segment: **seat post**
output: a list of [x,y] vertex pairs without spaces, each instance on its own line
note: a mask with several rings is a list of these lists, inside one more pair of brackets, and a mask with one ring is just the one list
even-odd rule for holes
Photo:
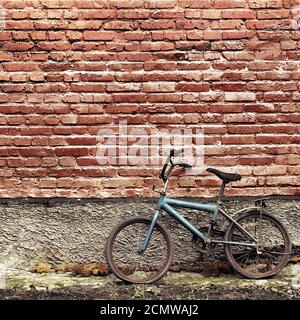
[[220,204],[222,203],[222,199],[223,197],[226,184],[223,180],[222,183],[220,190],[218,199],[217,203]]

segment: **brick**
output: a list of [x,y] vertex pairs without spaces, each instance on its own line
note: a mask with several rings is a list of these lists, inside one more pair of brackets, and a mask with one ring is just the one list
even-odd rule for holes
[[256,100],[256,96],[255,93],[251,92],[226,92],[225,95],[225,101],[254,101]]
[[75,157],[61,157],[59,160],[59,165],[65,167],[73,167],[77,165],[77,162]]
[[281,41],[281,49],[284,50],[295,50],[297,47],[297,42],[295,41]]
[[225,91],[223,92],[232,91],[232,92],[239,91],[245,91],[246,89],[246,85],[245,83],[241,83],[235,82],[233,83],[220,83],[222,84],[217,83],[212,85],[212,90],[215,91]]
[[203,39],[206,40],[218,40],[222,39],[222,32],[215,30],[205,30],[203,34]]
[[143,85],[143,91],[146,92],[175,92],[176,88],[176,87],[175,83],[148,83]]
[[54,178],[42,178],[44,179],[40,179],[39,184],[40,188],[56,188],[56,179]]
[[257,70],[261,71],[268,70],[272,70],[276,69],[277,65],[277,63],[273,62],[253,62],[252,64],[251,62],[248,68],[250,69],[248,70]]
[[78,84],[74,83],[76,84],[71,84],[71,91],[76,92],[105,92],[105,88],[101,85],[89,84]]
[[216,0],[214,3],[214,7],[217,8],[245,8],[247,5],[247,1],[243,0]]
[[27,75],[25,74],[12,74],[10,78],[12,82],[26,82],[27,78]]
[[111,6],[117,8],[117,9],[124,8],[142,8],[144,5],[144,0],[110,0],[109,2]]
[[260,10],[258,11],[257,12],[257,19],[285,19],[289,18],[290,12],[290,10]]
[[241,29],[242,22],[241,20],[237,20],[231,19],[233,20],[220,20],[211,22],[211,29],[222,29],[224,30],[229,29],[227,30]]
[[1,52],[0,55],[0,61],[9,61],[13,60],[13,54],[11,53],[5,52]]
[[117,14],[117,12],[116,10],[108,9],[105,9],[101,10],[94,10],[82,11],[80,14],[80,18],[83,19],[112,19],[116,18]]
[[110,31],[84,31],[83,35],[83,39],[86,40],[93,40],[91,41],[100,40],[113,40],[116,36],[116,32]]
[[210,8],[212,7],[212,3],[211,0],[178,0],[178,5],[184,8],[198,8],[196,9]]
[[[192,30],[197,29],[201,30],[205,30],[209,28],[210,24],[211,23],[207,20],[177,20],[176,23],[176,27],[177,29]],[[171,27],[172,26],[168,27],[171,28]]]
[[226,60],[233,61],[250,61],[254,60],[254,58],[253,53],[249,52],[244,52],[246,51],[240,52],[234,52],[226,51],[228,52],[224,52],[223,55]]
[[[103,22],[98,20],[77,20],[79,21],[74,21],[69,24],[69,29],[72,30],[87,30],[85,29],[97,30],[102,27]],[[48,23],[39,24],[41,25],[36,26],[36,29],[52,29],[53,27],[54,26]],[[56,26],[56,28],[58,27],[61,29],[67,28],[67,27],[63,25],[64,26]]]
[[182,91],[195,92],[204,92],[209,91],[210,87],[208,84],[193,84],[189,83],[187,84],[178,84],[176,88],[176,90]]
[[184,18],[185,15],[183,11],[176,11],[162,10],[159,10],[152,12],[149,16],[154,19],[180,19]]
[[222,36],[224,40],[229,39],[249,39],[254,38],[255,34],[255,32],[249,30],[247,31],[236,31],[232,30],[234,31],[224,31],[222,35]]
[[3,46],[3,50],[10,51],[27,51],[34,47],[34,44],[26,42],[5,42]]
[[164,9],[173,8],[176,6],[177,2],[177,0],[145,0],[145,8],[156,9]]
[[140,84],[108,84],[107,89],[108,92],[121,92],[128,91],[126,92],[136,91],[140,91]]
[[55,152],[57,156],[86,156],[90,153],[89,152],[88,148],[77,148],[65,147],[63,148],[56,148]]
[[76,2],[74,1],[76,0],[65,0],[62,2],[58,0],[42,0],[42,4],[45,8],[54,9],[58,9],[69,8],[67,9],[74,7]]
[[219,10],[213,9],[209,9],[211,10],[203,10],[202,14],[202,18],[205,19],[220,19],[221,17],[221,13],[223,13]]
[[[186,38],[186,36],[189,38],[189,31],[186,35],[185,32],[181,31],[153,31],[152,34],[152,40],[182,40]],[[197,31],[197,39],[199,39],[199,38],[202,33],[200,35]],[[144,40],[144,36],[142,39],[140,36],[140,41],[141,40]],[[139,40],[139,39],[131,39],[134,40]],[[190,39],[194,39],[196,38],[192,38]]]
[[150,21],[146,20],[148,21],[143,21],[141,24],[141,28],[147,30],[165,29],[174,29],[175,27],[175,22],[171,21],[167,21],[151,20],[153,21],[149,20]]
[[70,49],[70,45],[69,42],[65,41],[53,41],[51,42],[39,42],[37,46],[38,46],[38,48],[44,51],[66,51]]
[[29,33],[27,32],[21,31],[17,31],[19,32],[13,32],[12,37],[15,40],[29,40]]
[[40,73],[36,72],[35,73],[31,73],[30,76],[30,80],[34,82],[42,82],[46,79],[45,78],[43,74],[44,73]]
[[144,66],[145,71],[159,70],[172,71],[176,70],[176,63],[174,62],[168,62],[164,63],[156,62],[146,62],[145,61]]
[[10,21],[6,21],[6,29],[11,30],[33,30],[34,28],[34,23],[31,21],[25,21],[19,20],[21,21],[12,20],[8,20]]
[[9,40],[12,38],[12,33],[9,31],[0,30],[0,41],[4,41]]
[[181,50],[192,50],[205,51],[210,49],[210,43],[207,41],[197,41],[191,42],[193,41],[190,41],[186,42],[176,42],[176,46],[175,44],[176,49]]
[[190,19],[195,18],[202,18],[202,12],[204,12],[200,10],[186,9],[185,12],[185,17],[189,19],[192,18]]
[[174,50],[175,47],[173,43],[167,42],[142,42],[141,45],[141,51],[163,51]]
[[[252,10],[246,9],[239,9],[235,10],[227,9],[222,11],[222,18],[225,19],[255,19],[256,17],[256,12]],[[259,10],[258,13],[260,12]]]
[[46,40],[47,38],[47,33],[44,31],[34,31],[30,33],[31,39],[34,40]]
[[276,8],[280,8],[282,5],[282,0],[249,0],[249,7],[252,9],[265,9]]

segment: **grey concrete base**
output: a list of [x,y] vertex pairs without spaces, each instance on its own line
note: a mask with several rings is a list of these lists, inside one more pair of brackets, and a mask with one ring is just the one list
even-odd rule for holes
[[289,264],[283,271],[271,279],[255,280],[246,279],[241,277],[236,274],[223,274],[217,277],[205,277],[196,273],[189,273],[185,272],[175,273],[170,272],[162,279],[158,282],[148,285],[130,285],[122,283],[112,275],[104,277],[84,277],[74,276],[68,273],[63,274],[59,273],[39,274],[35,274],[24,271],[16,270],[8,270],[1,276],[0,299],[79,299],[140,300],[138,299],[147,300],[153,299],[158,300],[162,300],[166,299],[175,301],[179,299],[195,300],[196,299],[214,300],[241,299],[253,300],[274,299],[300,299],[300,293],[299,264]]
[[[107,237],[112,228],[123,219],[136,215],[150,216],[155,206],[155,199],[139,199],[75,200],[61,200],[55,199],[45,200],[0,200],[0,264],[5,265],[10,268],[20,268],[26,270],[40,262],[48,262],[54,264],[62,262],[73,263],[104,262],[103,252]],[[192,235],[168,217],[162,217],[162,221],[171,233],[175,243],[175,250],[174,261],[178,262],[195,263],[203,262],[215,259],[215,255],[206,250],[203,255],[200,244],[192,242]],[[294,244],[300,245],[300,199],[273,199],[268,201],[268,211],[280,218],[288,230]],[[196,225],[201,226],[209,220],[206,214],[190,210],[186,210],[181,212]],[[232,200],[224,203],[232,215],[236,210],[252,205],[254,200]],[[220,246],[216,252],[222,252],[222,246]],[[224,221],[220,220],[218,224],[222,225]],[[223,256],[218,253],[218,259]]]

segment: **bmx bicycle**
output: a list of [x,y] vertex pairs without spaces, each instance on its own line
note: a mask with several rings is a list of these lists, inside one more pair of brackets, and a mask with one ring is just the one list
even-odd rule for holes
[[[142,284],[155,282],[166,274],[171,264],[173,252],[173,243],[169,233],[166,229],[158,220],[163,211],[192,233],[194,239],[200,240],[204,246],[208,244],[223,244],[228,261],[237,272],[247,278],[257,279],[270,277],[281,271],[287,264],[291,250],[291,242],[287,231],[280,221],[265,210],[265,203],[263,199],[257,200],[254,206],[239,211],[237,218],[228,214],[222,204],[222,200],[226,184],[241,180],[241,175],[234,173],[226,173],[213,168],[208,168],[207,171],[215,175],[222,180],[219,196],[216,204],[208,204],[185,201],[167,197],[166,193],[171,172],[175,167],[192,168],[189,164],[179,161],[175,162],[176,159],[184,150],[171,150],[159,175],[164,184],[160,194],[156,209],[151,218],[140,216],[133,217],[120,223],[109,235],[105,249],[105,255],[109,266],[114,275],[125,282]],[[193,209],[206,212],[211,216],[205,233],[200,230],[173,208],[175,207]],[[223,215],[230,223],[224,234],[224,239],[215,239],[214,230],[218,214]]]

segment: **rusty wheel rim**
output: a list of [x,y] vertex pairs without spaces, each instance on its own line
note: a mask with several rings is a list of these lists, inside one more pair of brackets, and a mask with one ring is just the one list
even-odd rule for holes
[[[236,270],[243,275],[250,278],[263,278],[271,276],[281,271],[288,261],[290,243],[287,233],[280,223],[275,219],[267,215],[259,216],[257,213],[243,217],[239,222],[240,225],[255,238],[258,240],[255,248],[248,246],[227,246],[227,252],[231,263]],[[252,242],[235,226],[233,226],[228,235],[228,241],[235,241]]]
[[145,238],[146,233],[149,227],[149,221],[137,220],[130,223],[124,224],[113,234],[109,242],[108,249],[108,256],[112,271],[118,277],[126,282],[135,283],[150,283],[159,279],[168,269],[171,260],[172,248],[169,237],[165,231],[158,226],[155,227],[147,250],[142,254],[138,252],[139,245],[142,243]]

